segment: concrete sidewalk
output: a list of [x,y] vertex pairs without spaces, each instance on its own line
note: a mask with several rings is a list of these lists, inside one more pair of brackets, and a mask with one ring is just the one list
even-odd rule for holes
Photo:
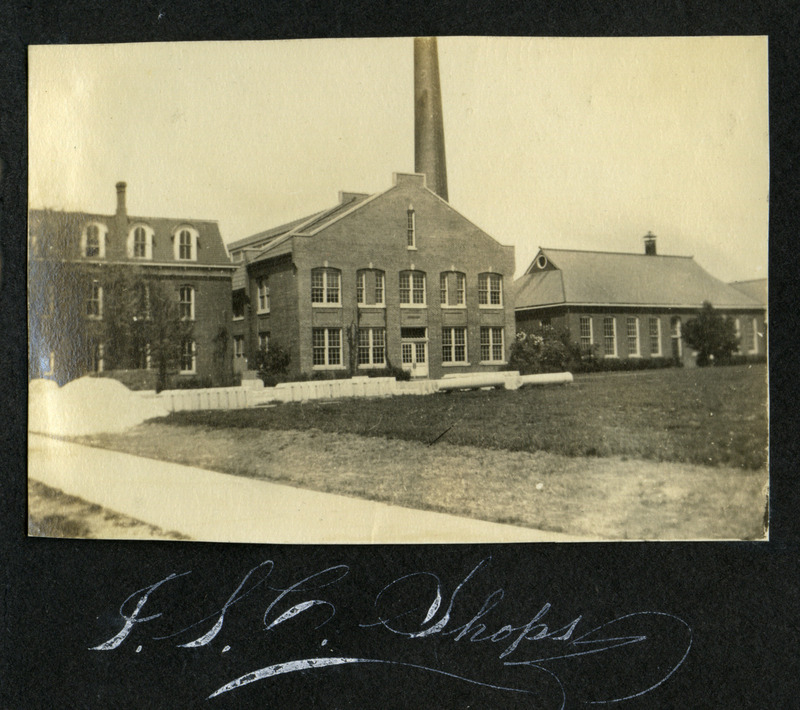
[[30,478],[74,496],[166,530],[178,531],[196,540],[210,541],[297,544],[322,543],[449,543],[578,541],[582,538],[389,505],[361,499],[313,491],[85,446],[29,432],[28,474]]

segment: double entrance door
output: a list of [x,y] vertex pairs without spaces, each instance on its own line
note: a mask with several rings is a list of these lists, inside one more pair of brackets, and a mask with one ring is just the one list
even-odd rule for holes
[[410,371],[412,377],[427,377],[429,372],[428,363],[428,350],[427,327],[401,327],[401,364],[403,369]]

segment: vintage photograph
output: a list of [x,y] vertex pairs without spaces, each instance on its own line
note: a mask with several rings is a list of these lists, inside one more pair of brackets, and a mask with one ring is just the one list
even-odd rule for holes
[[769,539],[767,246],[769,205],[768,69],[766,36],[643,38],[537,38],[453,37],[30,46],[29,50],[29,368],[28,535],[50,537],[293,543],[415,543]]

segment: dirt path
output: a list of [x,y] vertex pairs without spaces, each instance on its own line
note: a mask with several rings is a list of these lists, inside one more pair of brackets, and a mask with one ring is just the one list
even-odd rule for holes
[[96,435],[80,438],[81,442],[164,460],[311,489],[491,521],[604,539],[763,539],[768,472],[611,458],[573,458],[543,452],[529,453],[442,444],[431,446],[413,442],[310,431],[266,431],[251,429],[212,429],[146,423],[121,434]]

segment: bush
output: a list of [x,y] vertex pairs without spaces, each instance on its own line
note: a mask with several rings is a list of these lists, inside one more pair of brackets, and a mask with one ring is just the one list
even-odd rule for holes
[[582,373],[628,371],[634,371],[660,369],[678,366],[682,368],[682,363],[671,358],[658,357],[648,358],[632,358],[620,359],[612,358],[606,359],[593,357],[585,358],[579,362],[573,372]]
[[580,348],[577,344],[570,342],[570,335],[568,329],[556,329],[546,325],[538,331],[529,333],[524,331],[517,332],[515,341],[512,345],[507,370],[518,371],[523,375],[554,372],[573,371],[581,360]]
[[210,376],[196,376],[182,377],[177,377],[167,389],[183,390],[196,389],[204,389],[212,387],[212,381]]
[[255,354],[255,367],[265,386],[271,386],[287,381],[289,367],[291,360],[290,354],[278,343],[273,343],[267,348],[262,348]]

